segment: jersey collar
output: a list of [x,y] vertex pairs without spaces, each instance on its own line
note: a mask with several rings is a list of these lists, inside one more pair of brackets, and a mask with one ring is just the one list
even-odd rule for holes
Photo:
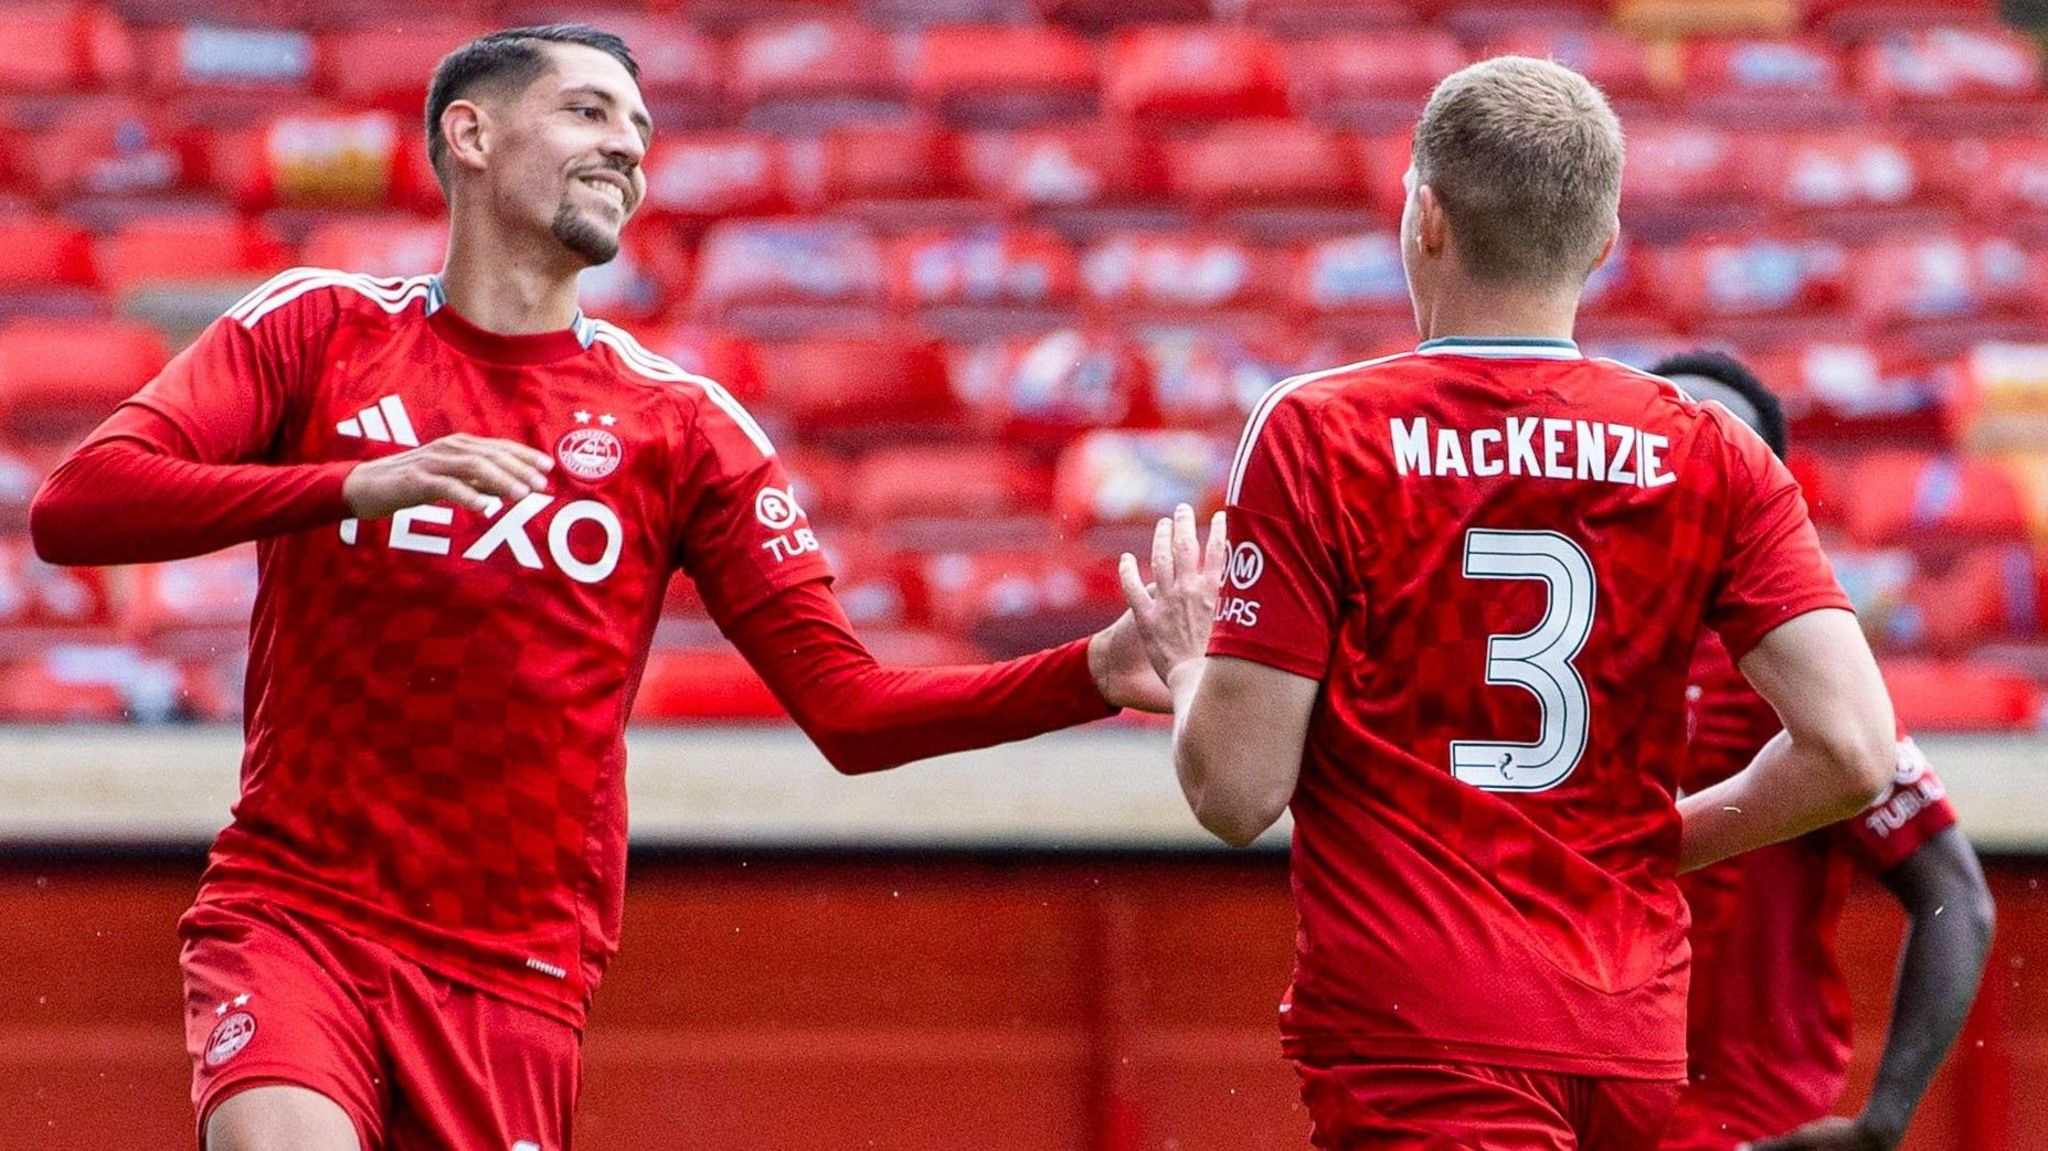
[[544,362],[590,349],[595,339],[597,325],[578,308],[569,328],[563,331],[523,336],[505,336],[480,329],[448,304],[445,289],[439,277],[435,276],[429,280],[424,313],[437,332],[468,354],[493,362],[519,364]]
[[1584,358],[1575,341],[1566,339],[1515,337],[1443,337],[1422,342],[1416,350],[1419,355],[1453,355],[1497,359],[1527,358],[1557,360],[1576,360]]

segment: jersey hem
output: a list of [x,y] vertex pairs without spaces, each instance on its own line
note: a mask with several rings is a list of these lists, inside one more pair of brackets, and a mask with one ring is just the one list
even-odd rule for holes
[[1313,680],[1323,681],[1328,671],[1328,660],[1307,656],[1233,636],[1212,638],[1207,650],[1208,655],[1242,659]]
[[1754,631],[1718,632],[1732,662],[1738,663],[1770,633],[1799,617],[1817,610],[1835,609],[1856,612],[1853,603],[1837,587],[1824,592],[1816,592],[1781,605],[1779,617],[1768,626]]
[[1665,1081],[1685,1079],[1688,1064],[1682,1051],[1674,1057],[1593,1057],[1569,1052],[1424,1037],[1405,1039],[1341,1032],[1320,1032],[1312,1034],[1282,1034],[1282,1051],[1287,1059],[1311,1065],[1334,1065],[1375,1060],[1433,1063],[1469,1063],[1515,1068],[1543,1073],[1606,1078]]

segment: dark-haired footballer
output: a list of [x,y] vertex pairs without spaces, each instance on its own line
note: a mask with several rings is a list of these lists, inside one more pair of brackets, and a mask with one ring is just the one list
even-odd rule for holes
[[769,439],[721,386],[681,370],[576,305],[577,273],[611,259],[642,195],[651,127],[625,43],[582,25],[500,31],[455,50],[435,71],[426,116],[434,166],[451,208],[448,254],[440,274],[393,280],[312,268],[285,272],[237,303],[58,468],[33,504],[31,530],[43,558],[64,564],[152,563],[259,540],[241,795],[182,928],[187,1025],[201,1143],[212,1151],[565,1150],[579,1081],[579,1041],[589,1001],[619,941],[626,844],[623,731],[671,573],[687,572],[718,623],[837,768],[854,773],[1033,735],[1168,699],[1128,624],[1004,665],[907,671],[879,666],[854,636],[829,589],[830,571]]
[[[1691,872],[1679,880],[1693,914],[1694,963],[1688,1026],[1689,1083],[1661,1151],[1726,1151],[1746,1144],[1761,1151],[1891,1151],[1902,1139],[1912,1116],[1970,1010],[1990,946],[1994,909],[1976,858],[1926,757],[1900,727],[1895,781],[1878,803],[1847,821]],[[1835,953],[1836,931],[1851,881],[1859,871],[1876,876],[1900,902],[1909,919],[1888,1032],[1871,1096],[1855,1118],[1828,1116],[1846,1084],[1851,1045],[1848,987]],[[1741,768],[1782,728],[1777,714],[1741,677],[1718,638],[1708,634],[1695,653],[1689,688],[1691,740],[1683,787],[1698,792]],[[1750,426],[1782,458],[1788,433],[1778,398],[1746,366],[1725,353],[1697,352],[1667,358],[1652,368],[1699,400],[1717,402]]]

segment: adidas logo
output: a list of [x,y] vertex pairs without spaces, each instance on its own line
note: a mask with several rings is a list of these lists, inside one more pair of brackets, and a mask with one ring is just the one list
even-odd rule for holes
[[364,438],[374,442],[393,443],[408,447],[419,447],[420,443],[400,398],[393,395],[384,397],[375,405],[362,410],[356,417],[340,421],[336,426],[339,434],[351,438]]

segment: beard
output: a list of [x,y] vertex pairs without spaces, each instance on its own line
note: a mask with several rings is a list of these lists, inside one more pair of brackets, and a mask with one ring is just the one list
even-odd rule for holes
[[566,248],[580,257],[590,266],[604,265],[615,258],[620,246],[618,231],[614,229],[608,231],[592,221],[587,214],[578,210],[565,197],[551,223],[552,234]]

